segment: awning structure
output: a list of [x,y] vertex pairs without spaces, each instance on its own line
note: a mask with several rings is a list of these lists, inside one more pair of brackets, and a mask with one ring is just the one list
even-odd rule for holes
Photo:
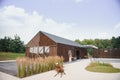
[[99,48],[94,45],[82,45],[83,48],[92,48],[97,49]]

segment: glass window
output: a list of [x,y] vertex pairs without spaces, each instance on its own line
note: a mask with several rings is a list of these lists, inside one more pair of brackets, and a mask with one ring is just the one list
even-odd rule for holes
[[30,47],[30,48],[29,52],[32,53],[33,53],[33,47]]
[[45,46],[45,53],[49,53],[50,49],[49,46]]
[[44,46],[40,46],[38,51],[39,51],[40,54],[43,54],[43,50],[44,52],[43,47]]
[[32,53],[38,53],[38,47],[34,47],[34,52]]

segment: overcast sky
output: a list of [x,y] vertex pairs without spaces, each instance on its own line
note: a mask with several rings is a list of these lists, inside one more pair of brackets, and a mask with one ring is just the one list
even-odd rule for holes
[[4,36],[8,36],[13,38],[15,34],[19,35],[24,42],[27,43],[28,43],[35,34],[40,31],[44,31],[58,36],[72,40],[79,39],[81,40],[86,39],[93,39],[97,38],[104,39],[108,38],[109,39],[113,36],[118,37],[116,36],[120,36],[120,0],[0,0],[0,38],[4,38]]

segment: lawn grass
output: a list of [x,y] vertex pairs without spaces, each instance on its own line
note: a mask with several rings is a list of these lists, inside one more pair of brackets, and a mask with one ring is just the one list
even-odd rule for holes
[[93,62],[89,64],[85,69],[92,72],[96,72],[109,73],[116,73],[120,72],[120,69],[118,68],[114,68],[111,64],[107,63]]
[[0,60],[14,60],[18,57],[24,57],[26,55],[23,53],[18,53],[6,52],[0,52]]

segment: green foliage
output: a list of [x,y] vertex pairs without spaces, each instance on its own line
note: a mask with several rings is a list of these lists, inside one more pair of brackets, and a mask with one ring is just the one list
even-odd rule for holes
[[89,64],[85,69],[89,71],[96,72],[109,73],[115,73],[120,72],[120,69],[116,68],[114,68],[111,64],[107,63],[93,62]]
[[89,55],[92,55],[92,48],[88,48],[87,51]]
[[116,38],[114,37],[112,37],[113,48],[120,48],[120,36]]
[[5,37],[2,39],[0,39],[0,51],[3,52],[14,52],[18,53],[23,52],[25,51],[25,47],[23,42],[21,41],[19,36],[15,35],[14,38],[14,39],[9,38],[11,37]]
[[0,39],[0,51],[3,51],[8,52],[10,49],[10,44],[12,39],[8,37],[4,37],[4,39]]
[[13,60],[17,58],[18,57],[24,57],[26,55],[23,53],[18,53],[20,54],[9,52],[0,52],[0,60]]
[[114,38],[116,37],[112,37],[112,39],[93,39],[95,40],[89,39],[85,39],[82,41],[81,41],[78,39],[75,40],[75,42],[76,42],[83,45],[93,45],[97,46],[97,47],[102,49],[107,48],[120,48],[120,36],[118,37]]

